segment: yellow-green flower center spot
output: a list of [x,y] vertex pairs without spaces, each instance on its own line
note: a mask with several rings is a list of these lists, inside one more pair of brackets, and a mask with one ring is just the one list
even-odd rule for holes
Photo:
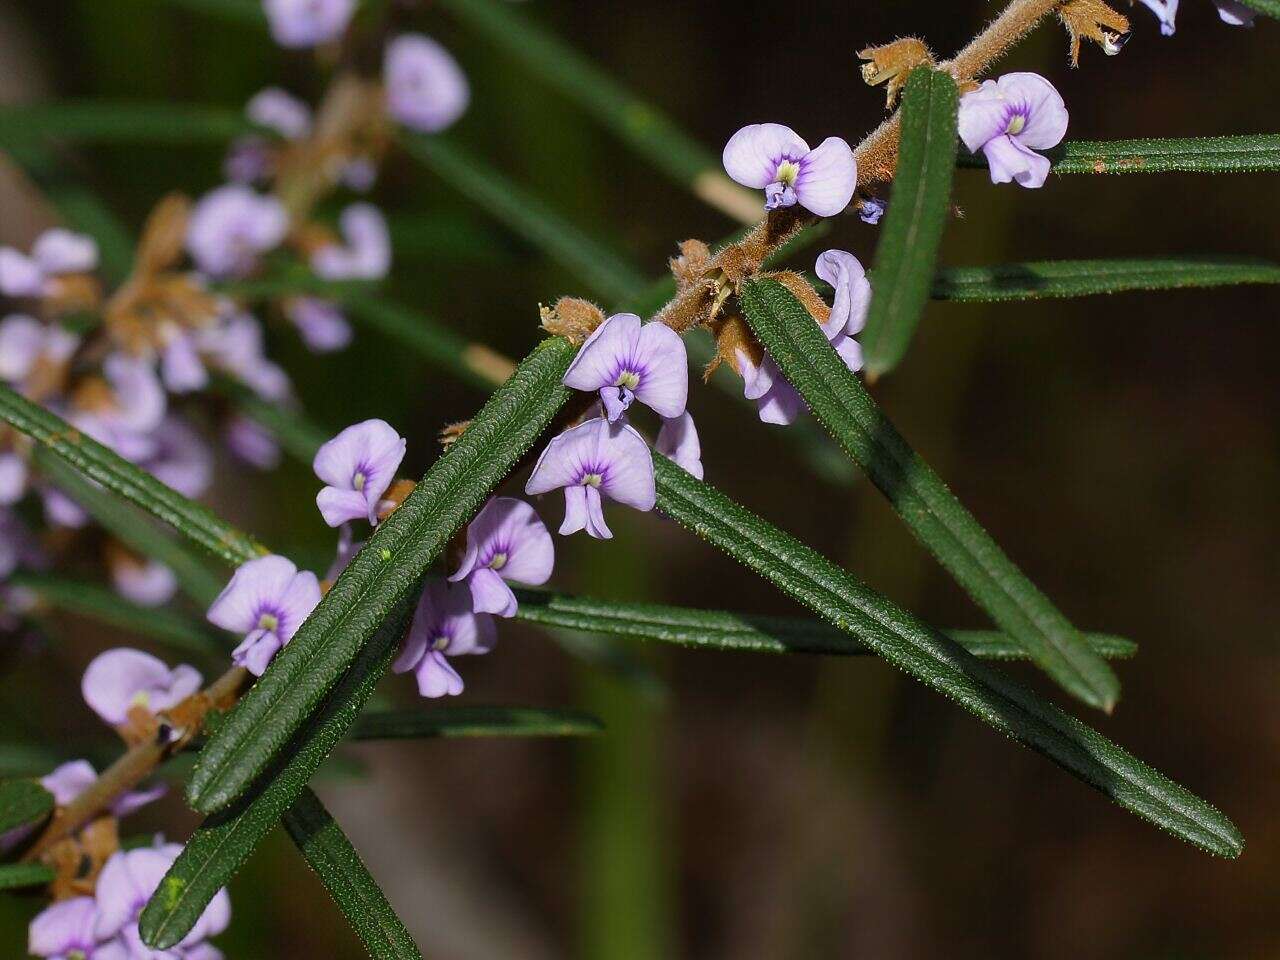
[[488,567],[493,570],[500,570],[506,565],[508,558],[507,552],[496,553],[489,562]]
[[622,387],[632,390],[636,389],[640,381],[640,377],[638,373],[631,371],[623,371],[619,376],[614,386]]
[[275,632],[279,626],[279,618],[274,614],[269,612],[265,612],[260,615],[258,622],[258,627],[269,632]]
[[583,476],[580,484],[597,488],[601,486],[603,479],[602,474],[598,473],[591,473]]
[[794,187],[800,169],[797,162],[790,160],[784,160],[779,166],[776,173],[776,179],[784,185]]
[[365,474],[361,471],[357,471],[353,476],[352,480],[352,484],[355,491],[360,492],[362,491],[367,479]]
[[1023,114],[1015,114],[1010,120],[1007,126],[1006,132],[1010,135],[1016,135],[1022,132],[1026,125],[1027,119]]

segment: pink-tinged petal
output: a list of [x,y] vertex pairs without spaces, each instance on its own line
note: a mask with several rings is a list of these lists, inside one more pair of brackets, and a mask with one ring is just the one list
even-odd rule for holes
[[641,318],[634,314],[624,313],[611,316],[595,330],[583,344],[562,379],[565,386],[584,391],[594,391],[614,384],[619,372],[635,355],[641,336]]
[[420,695],[427,698],[439,698],[447,695],[456,696],[463,692],[464,684],[460,676],[442,652],[433,650],[427,652],[415,669],[415,675]]
[[305,345],[315,353],[325,353],[344,349],[351,342],[353,334],[351,326],[338,306],[330,301],[309,297],[298,297],[286,301],[284,309],[287,317],[298,330]]
[[280,46],[291,48],[307,48],[330,42],[345,32],[355,10],[356,0],[264,0],[263,4],[272,37]]
[[88,515],[81,506],[60,490],[52,487],[47,487],[40,491],[43,503],[45,520],[53,526],[71,529],[80,529],[88,523]]
[[28,930],[28,952],[35,956],[45,958],[58,958],[69,957],[76,951],[89,956],[96,944],[94,929],[97,922],[98,909],[94,898],[85,896],[56,902],[44,910],[31,921]]
[[[0,380],[16,385],[26,378],[42,353],[46,334],[45,324],[29,316],[15,313],[0,321]],[[0,283],[0,294],[8,293]],[[0,248],[0,256],[5,250]]]
[[87,789],[97,778],[96,769],[86,760],[74,760],[62,764],[40,780],[41,785],[52,794],[58,806],[65,806],[71,803]]
[[155,561],[139,562],[121,561],[112,565],[111,574],[113,586],[120,595],[133,603],[148,607],[160,606],[168,602],[175,594],[178,586],[176,576],[168,567]]
[[328,485],[319,491],[316,498],[316,503],[326,524],[331,527],[337,527],[352,520],[369,520],[369,503],[363,494],[353,490],[342,490]]
[[642,375],[635,389],[635,397],[663,417],[677,417],[683,413],[687,404],[688,386],[688,358],[683,339],[667,325],[659,323],[649,323],[640,328],[634,363]]
[[46,275],[93,272],[98,266],[98,248],[93,238],[61,228],[53,228],[43,233],[37,240],[32,249],[32,257]]
[[134,919],[138,900],[146,895],[134,878],[129,858],[132,852],[118,851],[108,859],[99,875],[96,886],[96,901],[97,913],[94,929],[95,937],[106,939],[116,936]]
[[[598,492],[591,488],[579,485],[565,486],[565,514],[563,522],[558,531],[562,535],[570,535],[587,527],[588,523],[588,490],[596,494],[596,500],[598,505]],[[611,537],[606,528],[605,539]]]
[[37,297],[41,295],[45,278],[39,266],[33,259],[10,247],[0,247],[0,295],[16,298]]
[[1062,97],[1049,81],[1040,75],[1029,72],[1005,74],[996,82],[1000,93],[1007,102],[1017,107],[1019,114],[1026,117],[1025,123],[1019,131],[1009,131],[1023,146],[1035,149],[1048,149],[1063,141],[1068,125],[1068,112]]
[[991,140],[1006,133],[1011,109],[995,80],[986,80],[975,90],[964,94],[960,100],[958,118],[958,134],[971,153],[977,153]]
[[287,558],[277,555],[269,555],[246,562],[237,569],[228,584],[211,605],[206,618],[215,625],[236,633],[246,633],[258,627],[257,619],[262,608],[277,601],[283,596],[298,573],[296,566]]
[[300,571],[293,578],[279,599],[278,605],[280,624],[277,632],[283,643],[287,643],[319,603],[322,597],[318,579],[312,571]]
[[829,137],[802,159],[794,187],[797,202],[814,214],[824,217],[835,216],[844,210],[852,199],[857,183],[857,168],[852,150],[846,141],[838,137]]
[[[1249,28],[1253,27],[1257,15],[1256,11],[1237,0],[1214,0],[1220,18],[1225,24]],[[1176,0],[1171,0],[1172,3],[1176,6]]]
[[864,328],[871,297],[871,288],[863,267],[859,260],[851,254],[840,250],[828,250],[819,255],[815,264],[815,271],[819,278],[831,285],[835,291],[830,319],[824,328],[829,340],[833,340],[841,334],[855,335]]
[[1004,136],[991,141],[982,149],[989,164],[991,183],[1005,183],[1015,181],[1025,188],[1039,188],[1044,184],[1051,169],[1051,163],[1048,159],[1024,146],[1015,138]]
[[743,351],[739,350],[737,356],[744,372],[744,398],[752,400],[758,400],[767,394],[773,389],[775,382],[782,379],[782,374],[772,358],[765,356],[760,364],[752,364]]
[[402,34],[388,44],[384,59],[383,74],[388,112],[392,118],[410,128],[429,133],[443,130],[457,120],[466,110],[470,95],[467,79],[458,63],[448,51],[433,39],[421,34]]
[[810,152],[807,143],[787,126],[771,123],[744,126],[730,138],[723,151],[722,160],[726,172],[732,179],[745,186],[762,189],[773,182],[780,162],[785,159],[798,161]]
[[160,359],[161,376],[166,388],[173,393],[185,393],[202,389],[208,384],[208,374],[198,354],[193,338],[182,332],[175,332],[167,341],[161,350]]
[[303,102],[279,87],[269,87],[254,95],[246,104],[246,115],[251,122],[274,131],[286,139],[292,140],[301,139],[309,134],[311,127],[311,109]]
[[701,480],[704,475],[699,437],[692,416],[687,411],[677,418],[664,420],[656,440],[655,449],[672,460],[696,478]]
[[515,616],[518,606],[514,593],[498,573],[488,568],[481,568],[473,572],[467,579],[467,584],[471,592],[473,608],[476,613],[486,613],[504,617]]
[[214,277],[242,275],[249,272],[256,266],[259,255],[279,245],[288,230],[288,215],[281,203],[273,197],[260,195],[248,186],[234,183],[222,186],[205,195],[194,207],[188,224],[187,247],[200,270]]
[[610,428],[607,444],[602,444],[602,449],[608,450],[608,469],[601,486],[601,493],[615,501],[642,511],[652,510],[656,502],[656,493],[653,462],[649,447],[641,435],[629,425]]
[[26,492],[29,472],[27,464],[24,458],[13,452],[2,452],[0,456],[0,506],[9,506],[19,501]]
[[784,426],[793,423],[808,408],[799,394],[786,380],[779,376],[767,394],[759,398],[757,412],[761,422]]
[[164,662],[144,652],[128,648],[120,648],[103,652],[91,662],[83,675],[81,687],[86,704],[107,723],[114,726],[124,723],[132,706],[139,705],[149,708],[148,693],[151,688],[166,685],[171,671]]

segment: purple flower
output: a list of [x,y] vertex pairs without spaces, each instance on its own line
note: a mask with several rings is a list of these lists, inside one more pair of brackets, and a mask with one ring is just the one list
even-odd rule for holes
[[702,479],[704,475],[699,437],[692,416],[687,411],[676,418],[664,420],[655,443],[655,449],[670,459],[698,479]]
[[163,419],[167,408],[166,394],[151,363],[144,359],[132,357],[121,353],[115,353],[108,356],[103,364],[103,371],[113,391],[114,404],[110,410],[100,415],[108,427],[136,434],[148,434],[157,428]]
[[212,364],[234,376],[265,400],[280,401],[290,396],[291,388],[288,376],[282,368],[266,358],[261,325],[251,314],[236,312],[219,317],[214,324],[201,328],[197,333],[197,346]]
[[466,78],[457,62],[447,50],[434,40],[422,34],[404,34],[391,41],[386,48],[383,71],[388,111],[392,118],[410,128],[425,132],[438,132],[449,126],[461,116],[469,103],[469,86]]
[[22,498],[26,491],[29,472],[25,458],[12,451],[0,452],[0,507],[11,506]]
[[[55,803],[59,806],[69,805],[96,781],[97,774],[93,766],[86,760],[74,760],[62,764],[40,779],[40,784],[54,796]],[[145,789],[125,792],[118,797],[110,808],[111,814],[121,820],[167,793],[167,787],[161,783]]]
[[178,586],[176,576],[170,568],[159,562],[147,559],[117,558],[112,562],[110,570],[113,586],[120,595],[131,602],[146,607],[162,606],[175,596]]
[[204,941],[226,930],[231,913],[230,899],[225,889],[219,890],[185,938],[175,947],[166,952],[153,951],[142,943],[137,926],[138,916],[183,848],[177,844],[164,844],[117,852],[108,859],[98,878],[96,892],[97,916],[93,932],[99,940],[116,943],[121,952],[114,955],[126,960],[208,960],[221,957],[221,953]]
[[565,535],[584,529],[593,537],[607,539],[613,537],[603,518],[602,496],[645,512],[651,510],[656,501],[653,461],[647,445],[638,432],[627,424],[610,424],[606,419],[596,418],[569,429],[553,439],[540,456],[525,487],[526,494],[534,495],[565,488],[566,511],[560,534]]
[[[1218,11],[1219,17],[1224,23],[1234,26],[1252,27],[1257,14],[1255,10],[1237,0],[1213,0]],[[1176,0],[1170,0],[1176,8]]]
[[268,87],[251,97],[246,106],[246,116],[252,123],[271,130],[288,140],[296,140],[308,136],[311,130],[311,110],[307,104],[278,87]]
[[81,506],[61,491],[53,487],[45,487],[40,491],[42,499],[45,520],[52,526],[73,529],[83,528],[88,522],[88,515]]
[[0,379],[24,391],[28,380],[41,364],[60,366],[69,360],[79,345],[79,338],[54,324],[45,324],[27,315],[13,314],[0,321]]
[[598,391],[610,422],[616,421],[636,399],[666,418],[676,417],[685,411],[688,389],[688,363],[686,349],[679,335],[665,325],[658,323],[643,324],[636,314],[617,314],[610,317],[593,332],[583,345],[564,376],[564,385],[584,391]]
[[95,241],[90,237],[59,228],[53,228],[43,233],[36,241],[29,257],[10,247],[0,247],[0,295],[15,297],[38,297],[46,292],[48,279],[61,274],[93,272],[97,265],[98,253]]
[[554,564],[554,548],[550,534],[534,509],[524,501],[507,497],[496,497],[489,500],[467,528],[466,552],[458,570],[448,579],[452,582],[464,581],[470,590],[474,612],[513,617],[517,610],[517,600],[507,581],[540,586],[550,578]]
[[187,231],[187,247],[200,270],[216,278],[241,276],[255,269],[259,255],[272,249],[281,243],[288,229],[288,215],[280,202],[273,197],[261,196],[244,184],[235,183],[222,186],[206,194],[193,208]]
[[348,427],[320,448],[313,461],[314,472],[326,485],[317,496],[317,504],[326,523],[333,528],[351,520],[366,518],[371,524],[376,522],[382,495],[390,485],[405,454],[406,442],[386,421],[372,419]]
[[82,896],[53,903],[31,920],[28,931],[28,953],[34,956],[54,960],[107,960],[107,953],[97,951],[100,944],[95,932],[98,915],[96,902],[93,897]]
[[1007,74],[996,80],[985,80],[978,89],[965,94],[960,101],[958,127],[960,137],[971,152],[982,151],[988,160],[992,183],[1016,182],[1024,187],[1037,188],[1043,185],[1051,168],[1050,160],[1033,151],[1054,147],[1063,140],[1068,124],[1068,113],[1061,97],[1049,81],[1037,74],[1024,72]]
[[159,714],[175,706],[199,690],[202,680],[200,673],[192,666],[184,664],[172,669],[156,657],[138,650],[129,648],[117,648],[100,653],[89,665],[82,678],[81,690],[86,703],[110,726],[121,726],[127,722],[131,708],[140,707],[153,714]]
[[464,687],[463,681],[446,657],[488,653],[496,641],[496,628],[491,615],[473,612],[471,593],[466,587],[430,577],[419,601],[403,650],[393,667],[395,673],[414,672],[421,696],[433,698],[460,694]]
[[276,43],[286,48],[307,48],[330,42],[344,33],[355,10],[356,0],[262,0],[272,36]]
[[352,329],[341,310],[333,302],[313,297],[295,297],[285,301],[284,310],[286,316],[298,330],[305,345],[315,353],[325,353],[343,349],[352,341]]
[[197,499],[207,491],[212,479],[212,456],[206,443],[187,422],[171,414],[164,419],[150,437],[154,445],[152,455],[140,464],[160,481],[188,498]]
[[1176,18],[1179,0],[1139,0],[1155,14],[1159,21],[1161,32],[1164,36],[1172,36],[1176,29]]
[[[845,251],[829,250],[820,254],[815,264],[815,271],[820,278],[834,287],[835,292],[831,314],[827,322],[821,326],[829,341],[850,371],[856,372],[862,368],[863,360],[860,345],[852,338],[864,327],[872,290],[858,259]],[[767,356],[757,365],[743,350],[737,352],[739,372],[744,378],[744,396],[757,402],[758,415],[763,422],[784,425],[792,423],[806,408],[804,401],[782,374],[775,361]]]
[[270,470],[278,466],[281,459],[281,452],[279,444],[273,434],[259,423],[241,415],[235,415],[227,423],[224,430],[224,440],[233,455],[244,462],[260,470]]
[[749,124],[734,134],[725,146],[722,157],[725,170],[732,179],[745,186],[765,190],[765,207],[770,210],[798,204],[818,216],[833,216],[843,211],[852,199],[857,181],[857,168],[853,153],[846,141],[837,137],[829,137],[813,150],[790,128],[778,123]]
[[318,579],[309,571],[298,571],[295,565],[284,556],[270,555],[246,562],[238,568],[227,585],[208,610],[207,620],[222,628],[245,636],[232,655],[233,661],[260,677],[272,658],[292,637],[321,599]]
[[858,213],[861,220],[870,225],[878,225],[886,210],[886,203],[881,198],[869,197],[862,201]]
[[317,249],[311,258],[312,268],[318,277],[328,280],[373,280],[385,278],[390,268],[391,258],[390,236],[385,219],[378,208],[368,203],[356,203],[347,207],[340,216],[340,228],[346,245],[331,244]]

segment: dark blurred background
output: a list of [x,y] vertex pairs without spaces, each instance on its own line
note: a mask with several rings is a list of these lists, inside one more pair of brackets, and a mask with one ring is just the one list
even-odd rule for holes
[[[438,741],[352,748],[318,789],[363,852],[428,957],[750,958],[851,957],[1220,958],[1280,956],[1277,591],[1280,292],[1260,286],[1028,304],[929,305],[908,361],[875,390],[900,428],[1022,567],[1079,625],[1136,639],[1140,656],[1119,666],[1125,694],[1116,715],[1085,720],[1227,811],[1249,843],[1240,861],[1218,861],[1160,833],[878,661],[712,654],[624,647],[625,666],[588,662],[601,646],[505,623],[496,653],[465,663],[465,702],[579,706],[604,716],[609,733],[592,743]],[[784,121],[814,142],[834,133],[855,142],[883,116],[883,94],[861,84],[855,50],[910,33],[949,54],[1001,8],[996,2],[599,4],[541,0],[519,10],[552,27],[715,151],[745,122]],[[158,99],[236,107],[269,83],[315,100],[326,78],[310,56],[278,50],[264,34],[151,0],[0,0],[0,103],[61,96]],[[681,238],[721,238],[735,226],[654,171],[578,109],[429,3],[406,18],[453,49],[473,82],[473,106],[454,134],[656,278]],[[992,186],[981,171],[961,171],[944,264],[1205,253],[1280,256],[1280,180],[1273,175],[1054,178],[1039,192]],[[1068,68],[1063,32],[1043,27],[1004,66],[1041,71],[1061,89],[1076,139],[1276,132],[1280,22],[1245,31],[1221,25],[1209,0],[1184,0],[1177,36],[1166,39],[1139,5],[1132,43],[1114,60],[1086,47],[1079,71]],[[871,485],[838,486],[814,477],[782,434],[715,389],[692,392],[708,478],[935,624],[982,628],[983,618],[903,528]],[[536,340],[537,303],[593,291],[405,158],[391,158],[374,195],[398,230],[393,293],[477,340],[518,357]],[[615,541],[560,540],[555,586],[598,596],[794,614],[787,600],[665,520],[612,510]],[[314,357],[282,331],[271,349],[287,363],[310,415],[330,429],[379,415],[409,435],[411,473],[433,460],[437,429],[474,411],[482,396],[365,331],[345,355]],[[360,957],[359,946],[281,833],[231,886],[236,918],[223,944],[229,958]],[[97,650],[131,639],[69,620],[46,649],[5,652],[0,697],[5,741],[39,739],[64,756],[104,737],[78,696],[79,673]],[[316,481],[292,463],[268,477],[226,466],[213,506],[299,560],[322,568],[333,545],[312,504]],[[78,171],[135,229],[159,194],[177,187],[197,194],[219,183],[220,153],[209,148],[80,150]],[[43,220],[22,182],[0,172],[0,242],[27,244]],[[134,824],[182,838],[195,822],[175,793]],[[825,241],[871,261],[877,230],[844,216]],[[0,903],[0,956],[21,954],[28,904]],[[409,683],[387,682],[387,699],[412,703]],[[1029,668],[1012,668],[1020,678],[1060,700]],[[539,509],[558,524],[560,503],[549,497]]]

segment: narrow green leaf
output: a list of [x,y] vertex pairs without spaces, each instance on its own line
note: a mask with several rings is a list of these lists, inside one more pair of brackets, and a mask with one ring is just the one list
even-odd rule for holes
[[315,794],[305,787],[282,819],[286,830],[363,943],[370,956],[379,960],[421,959],[421,955],[408,932],[348,838]]
[[182,590],[202,607],[207,607],[225,585],[225,581],[213,575],[201,560],[157,527],[136,509],[85,478],[67,463],[59,459],[49,449],[39,449],[34,459],[40,469],[57,487],[78,504],[104,528],[132,550],[169,567]]
[[1243,850],[1243,839],[1233,824],[1215,808],[1171,781],[1077,720],[1028,691],[857,580],[853,576],[660,455],[654,454],[659,509],[839,628],[850,631],[889,662],[938,691],[1001,732],[1042,753],[1131,812],[1209,852],[1235,858]]
[[[774,653],[796,653],[842,655],[867,655],[876,653],[849,630],[841,630],[819,621],[637,603],[625,603],[523,589],[515,591],[520,604],[515,618],[540,625],[674,644],[689,648]],[[1005,660],[1026,659],[1026,651],[1009,636],[995,631],[940,630],[979,658]],[[1128,659],[1138,652],[1134,642],[1106,634],[1085,634],[1090,646],[1102,656]]]
[[472,386],[486,390],[493,388],[493,380],[478,364],[477,350],[483,354],[483,349],[468,341],[448,327],[411,308],[380,298],[363,298],[346,302],[346,314],[354,321],[372,329],[412,350],[429,362]]
[[454,189],[458,190],[535,247],[578,276],[598,294],[615,303],[628,303],[643,296],[649,281],[619,255],[566,220],[550,206],[510,181],[495,169],[447,136],[402,133],[400,139],[409,154],[432,169]]
[[396,710],[367,712],[358,719],[352,731],[352,738],[360,740],[497,737],[552,737],[593,735],[602,731],[603,727],[599,720],[585,713],[566,710],[512,707],[457,706],[429,710]]
[[[1250,135],[1176,139],[1153,138],[1112,141],[1068,141],[1056,148],[1045,152],[1053,162],[1052,171],[1062,174],[1146,174],[1174,172],[1215,173],[1280,172],[1280,134]],[[985,157],[961,150],[959,166],[987,169]],[[1257,2],[1274,3],[1278,0],[1253,0]]]
[[1027,579],[924,461],[912,450],[832,348],[803,306],[779,282],[767,280],[744,283],[740,298],[750,326],[791,383],[803,395],[819,421],[872,479],[915,535],[1002,630],[1023,644],[1034,661],[1065,689],[1088,704],[1109,711],[1119,697],[1119,681],[1104,660],[1093,651],[1061,612]]
[[893,194],[877,248],[873,273],[875,280],[865,329],[860,337],[868,375],[874,378],[893,368],[905,356],[927,299],[942,234],[950,214],[951,185],[955,166],[958,92],[954,79],[945,72],[922,66],[912,72],[903,94],[901,143]]
[[171,5],[234,23],[265,28],[267,23],[261,0],[167,0]]
[[236,565],[268,552],[251,538],[218,518],[205,508],[182,496],[153,477],[82,433],[52,413],[26,399],[8,387],[0,384],[0,418],[27,435],[79,472],[132,502],[229,564]]
[[1076,297],[1140,290],[1156,290],[1243,284],[1280,284],[1280,264],[1256,258],[1206,256],[1153,259],[1112,260],[1046,261],[943,269],[935,276],[932,293],[933,299],[966,302],[981,302]]
[[14,828],[37,822],[43,819],[53,811],[55,804],[53,795],[36,781],[23,779],[0,782],[0,834]]
[[9,890],[30,887],[42,886],[50,883],[54,880],[56,875],[52,868],[38,863],[15,863],[0,865],[0,890]]
[[12,576],[8,582],[33,591],[43,604],[57,610],[90,619],[139,634],[179,650],[200,654],[226,654],[226,647],[213,634],[188,618],[165,608],[143,607],[125,600],[114,591],[97,584],[48,575],[21,572]]
[[291,737],[399,599],[403,597],[441,553],[451,536],[472,517],[483,501],[534,442],[569,396],[561,380],[576,351],[567,341],[557,338],[542,342],[519,366],[511,378],[492,395],[459,440],[438,460],[408,498],[374,533],[298,632],[209,741],[187,791],[195,809],[208,813],[223,807],[245,790],[278,750]]
[[759,197],[737,186],[722,173],[719,158],[707,151],[654,106],[640,99],[567,43],[503,0],[445,0],[443,5],[471,27],[484,35],[506,58],[520,62],[599,121],[671,179],[713,205],[746,223],[754,223],[763,214]]
[[1240,0],[1243,4],[1258,13],[1266,15],[1275,18],[1280,19],[1280,0]]
[[207,818],[193,834],[140,916],[140,930],[145,942],[156,949],[166,949],[180,942],[190,931],[218,890],[227,884],[256,847],[275,826],[358,717],[394,657],[409,619],[412,604],[402,603],[363,648],[320,707],[279,754],[275,763],[253,785],[253,790],[233,806]]
[[191,104],[116,102],[104,101],[63,101],[0,107],[0,145],[44,142],[60,139],[101,143],[149,143],[179,146],[201,143],[223,144],[238,136],[258,130],[237,111],[220,107],[203,107]]

